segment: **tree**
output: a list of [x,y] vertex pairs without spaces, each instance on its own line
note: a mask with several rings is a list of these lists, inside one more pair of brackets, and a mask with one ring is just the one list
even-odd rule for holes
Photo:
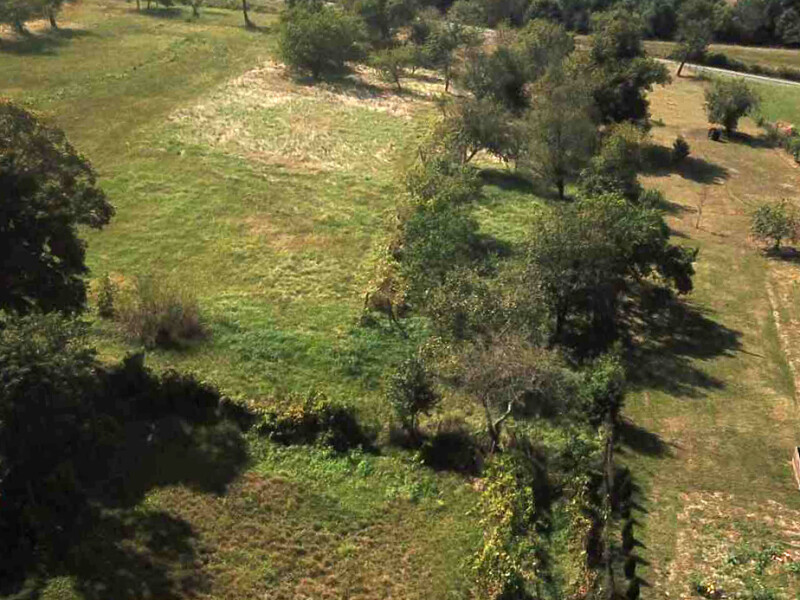
[[430,33],[425,41],[422,49],[426,65],[441,72],[445,81],[445,92],[449,91],[454,66],[456,62],[456,51],[460,48],[475,48],[480,42],[478,34],[473,30],[465,27],[458,22],[440,21],[432,25]]
[[283,12],[281,18],[278,43],[280,56],[288,66],[299,70],[310,72],[315,79],[326,73],[334,73],[343,70],[347,61],[356,60],[362,56],[360,44],[363,34],[359,20],[335,7],[325,6],[313,7],[297,6]]
[[620,122],[625,120],[644,122],[649,119],[649,104],[645,96],[655,84],[666,84],[670,79],[665,66],[651,58],[646,57],[642,43],[643,25],[642,20],[622,10],[614,10],[596,15],[593,19],[592,49],[589,55],[582,64],[576,60],[577,70],[574,77],[585,77],[593,82],[593,93],[601,121],[605,123]]
[[397,46],[395,47],[376,51],[371,57],[371,63],[385,81],[395,84],[398,91],[402,91],[400,80],[405,74],[407,68],[411,65],[413,58],[413,49],[409,46]]
[[518,115],[528,108],[529,102],[525,87],[529,82],[529,66],[522,56],[512,47],[501,45],[492,52],[474,51],[468,55],[460,81],[461,85],[477,100],[491,99],[506,109]]
[[681,6],[678,16],[678,30],[677,35],[679,44],[676,53],[681,62],[676,74],[679,78],[687,60],[699,60],[703,58],[713,37],[713,28],[716,15],[716,6],[712,0],[687,0]]
[[755,113],[760,104],[760,97],[756,91],[748,85],[743,78],[729,78],[724,79],[715,79],[709,88],[705,89],[705,106],[708,117],[710,123],[722,125],[730,136],[736,129],[740,118],[746,115]]
[[344,4],[350,13],[362,19],[366,26],[367,33],[370,40],[375,47],[390,45],[393,41],[397,30],[410,24],[414,19],[417,9],[416,0],[347,0]]
[[546,412],[552,414],[563,410],[573,392],[570,380],[555,353],[526,343],[522,340],[513,336],[505,336],[484,344],[480,344],[469,347],[459,360],[460,369],[459,378],[464,390],[477,401],[483,411],[486,428],[494,451],[502,446],[501,434],[504,423],[513,416],[528,417]]
[[254,23],[250,20],[248,12],[248,0],[242,0],[242,10],[246,28],[253,28],[255,27]]
[[421,414],[427,415],[440,403],[440,397],[436,392],[433,386],[430,375],[421,359],[416,354],[401,363],[390,379],[387,393],[388,399],[405,430],[415,442],[419,439],[418,421]]
[[90,163],[71,146],[61,131],[44,125],[32,114],[6,101],[0,101],[0,258],[0,309],[26,313],[35,309],[71,313],[81,310],[85,306],[86,290],[82,276],[89,272],[84,262],[85,244],[78,236],[77,228],[80,224],[99,229],[108,223],[114,211],[96,182],[96,175]]
[[531,82],[535,82],[551,69],[560,67],[564,61],[573,51],[575,46],[573,36],[565,30],[562,25],[541,19],[537,19],[529,22],[519,33],[513,46],[514,49],[528,67],[527,80]]
[[521,132],[518,119],[501,104],[492,98],[466,99],[454,102],[444,108],[446,116],[438,128],[438,134],[446,143],[450,152],[455,153],[460,163],[469,163],[480,151],[485,150],[503,160],[514,160],[518,157],[521,144]]
[[753,214],[751,222],[751,233],[758,240],[771,243],[773,252],[779,251],[782,240],[796,241],[800,236],[800,221],[796,210],[786,199],[778,202],[761,204]]
[[673,289],[682,295],[692,290],[693,263],[697,251],[669,244],[670,232],[660,213],[655,209],[634,205],[617,195],[606,195],[559,206],[550,213],[542,211],[536,214],[529,236],[523,278],[548,309],[550,322],[550,344],[564,344],[588,352],[604,349],[618,337],[619,301],[623,294],[634,296],[637,287],[645,281],[668,292]]
[[591,155],[596,135],[595,125],[590,117],[592,99],[588,90],[578,82],[566,80],[564,73],[559,69],[552,72],[536,85],[532,97],[532,106],[526,120],[521,163],[528,167],[544,179],[557,187],[559,198],[564,199],[564,191],[567,180],[578,174]]
[[0,0],[0,24],[6,23],[12,25],[17,32],[21,34],[25,31],[24,25],[26,21],[44,15],[45,11],[45,4],[40,0]]
[[580,187],[585,196],[598,196],[606,194],[617,194],[631,201],[636,201],[642,192],[637,175],[642,163],[641,150],[645,137],[644,132],[633,123],[619,123],[610,128],[603,137],[599,151],[590,161],[588,167],[581,172]]

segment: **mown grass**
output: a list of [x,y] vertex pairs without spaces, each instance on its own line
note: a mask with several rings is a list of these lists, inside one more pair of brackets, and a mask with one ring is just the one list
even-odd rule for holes
[[[118,214],[103,232],[83,232],[89,244],[87,259],[95,279],[108,271],[115,281],[149,273],[196,293],[209,337],[182,349],[148,352],[147,364],[157,369],[172,367],[197,373],[232,396],[267,404],[314,388],[358,408],[362,419],[372,425],[389,421],[381,390],[386,372],[426,334],[423,323],[411,320],[404,338],[379,317],[370,328],[358,326],[374,248],[385,235],[385,223],[402,189],[395,175],[431,107],[423,79],[399,95],[372,80],[369,73],[322,88],[269,67],[274,45],[274,15],[258,14],[259,32],[241,28],[241,13],[209,8],[195,21],[187,9],[136,13],[131,4],[86,2],[65,11],[60,34],[33,29],[32,38],[4,37],[0,51],[1,93],[25,104],[65,130],[71,141],[92,161]],[[335,457],[316,449],[281,449],[259,439],[250,439],[250,468],[221,496],[176,485],[156,490],[134,512],[131,536],[114,530],[91,532],[75,551],[94,572],[49,573],[44,598],[132,598],[136,597],[295,598],[463,597],[470,578],[463,568],[481,538],[476,516],[469,513],[477,497],[467,478],[423,467],[407,452]],[[94,320],[95,341],[103,358],[116,359],[139,348],[110,323]],[[154,540],[141,519],[173,532],[171,545]],[[119,539],[126,552],[108,553],[105,541]],[[226,104],[225,91],[238,92]]]
[[[707,50],[711,53],[720,53],[749,65],[760,65],[775,68],[786,67],[800,69],[800,50],[741,46],[725,44],[711,44]],[[676,42],[649,40],[644,43],[647,52],[652,56],[663,58],[668,58],[676,48]]]
[[[729,592],[740,591],[744,580],[771,588],[783,597],[792,597],[798,582],[776,561],[757,579],[743,566],[732,570],[727,557],[742,543],[758,550],[773,544],[800,560],[794,547],[799,500],[788,460],[800,433],[794,385],[776,329],[767,289],[773,266],[747,238],[749,215],[758,202],[781,197],[797,198],[800,187],[797,172],[779,151],[760,145],[754,123],[743,122],[743,137],[724,143],[707,141],[701,82],[683,78],[652,94],[653,114],[665,124],[652,130],[657,143],[667,146],[680,133],[692,146],[693,168],[651,175],[646,182],[663,190],[674,206],[670,224],[681,242],[701,248],[691,302],[703,318],[685,316],[672,324],[663,344],[651,339],[653,354],[645,351],[632,374],[635,390],[625,413],[632,423],[623,433],[626,458],[642,488],[639,537],[643,545],[638,552],[647,562],[641,575],[647,583],[644,598],[691,597],[690,579],[714,582]],[[698,229],[697,211],[701,201],[704,205]],[[776,86],[765,89],[765,94],[784,89]]]

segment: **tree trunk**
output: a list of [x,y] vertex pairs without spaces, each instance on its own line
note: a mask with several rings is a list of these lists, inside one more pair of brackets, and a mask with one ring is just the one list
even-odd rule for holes
[[680,77],[681,75],[682,70],[686,62],[685,58],[680,64],[677,73],[677,77]]
[[15,19],[14,22],[14,27],[16,31],[20,34],[25,34],[25,30],[23,22],[19,19]]
[[137,12],[140,12],[141,8],[140,4],[140,0],[136,0]]
[[564,200],[564,196],[565,182],[563,178],[559,178],[556,183],[557,185],[559,197],[560,200]]
[[199,4],[195,1],[192,5],[193,15],[194,17],[199,18],[200,15],[199,10]]
[[242,0],[242,7],[245,24],[246,28],[250,28],[254,27],[253,23],[250,20],[248,15],[248,11],[247,0]]
[[52,29],[57,30],[58,26],[55,17],[55,10],[51,8],[48,12],[49,19],[50,23]]

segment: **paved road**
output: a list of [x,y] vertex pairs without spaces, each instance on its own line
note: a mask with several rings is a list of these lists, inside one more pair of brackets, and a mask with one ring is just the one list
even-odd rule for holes
[[[739,77],[759,82],[790,86],[795,86],[800,87],[800,82],[796,82],[787,80],[746,73],[739,72],[713,67],[704,66],[688,63],[684,66],[684,70],[699,72],[704,72],[728,76]],[[676,70],[679,63],[675,61],[664,59],[656,59],[665,64],[673,65]]]

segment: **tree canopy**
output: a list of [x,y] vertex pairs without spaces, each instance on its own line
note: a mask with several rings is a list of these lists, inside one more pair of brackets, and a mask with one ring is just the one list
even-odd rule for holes
[[88,270],[85,264],[85,243],[78,237],[78,225],[100,228],[108,223],[114,212],[96,181],[96,174],[89,162],[74,149],[60,130],[46,126],[33,114],[6,101],[0,101],[0,258],[0,308],[23,313],[36,309],[69,313],[81,310],[87,297],[83,277]]

